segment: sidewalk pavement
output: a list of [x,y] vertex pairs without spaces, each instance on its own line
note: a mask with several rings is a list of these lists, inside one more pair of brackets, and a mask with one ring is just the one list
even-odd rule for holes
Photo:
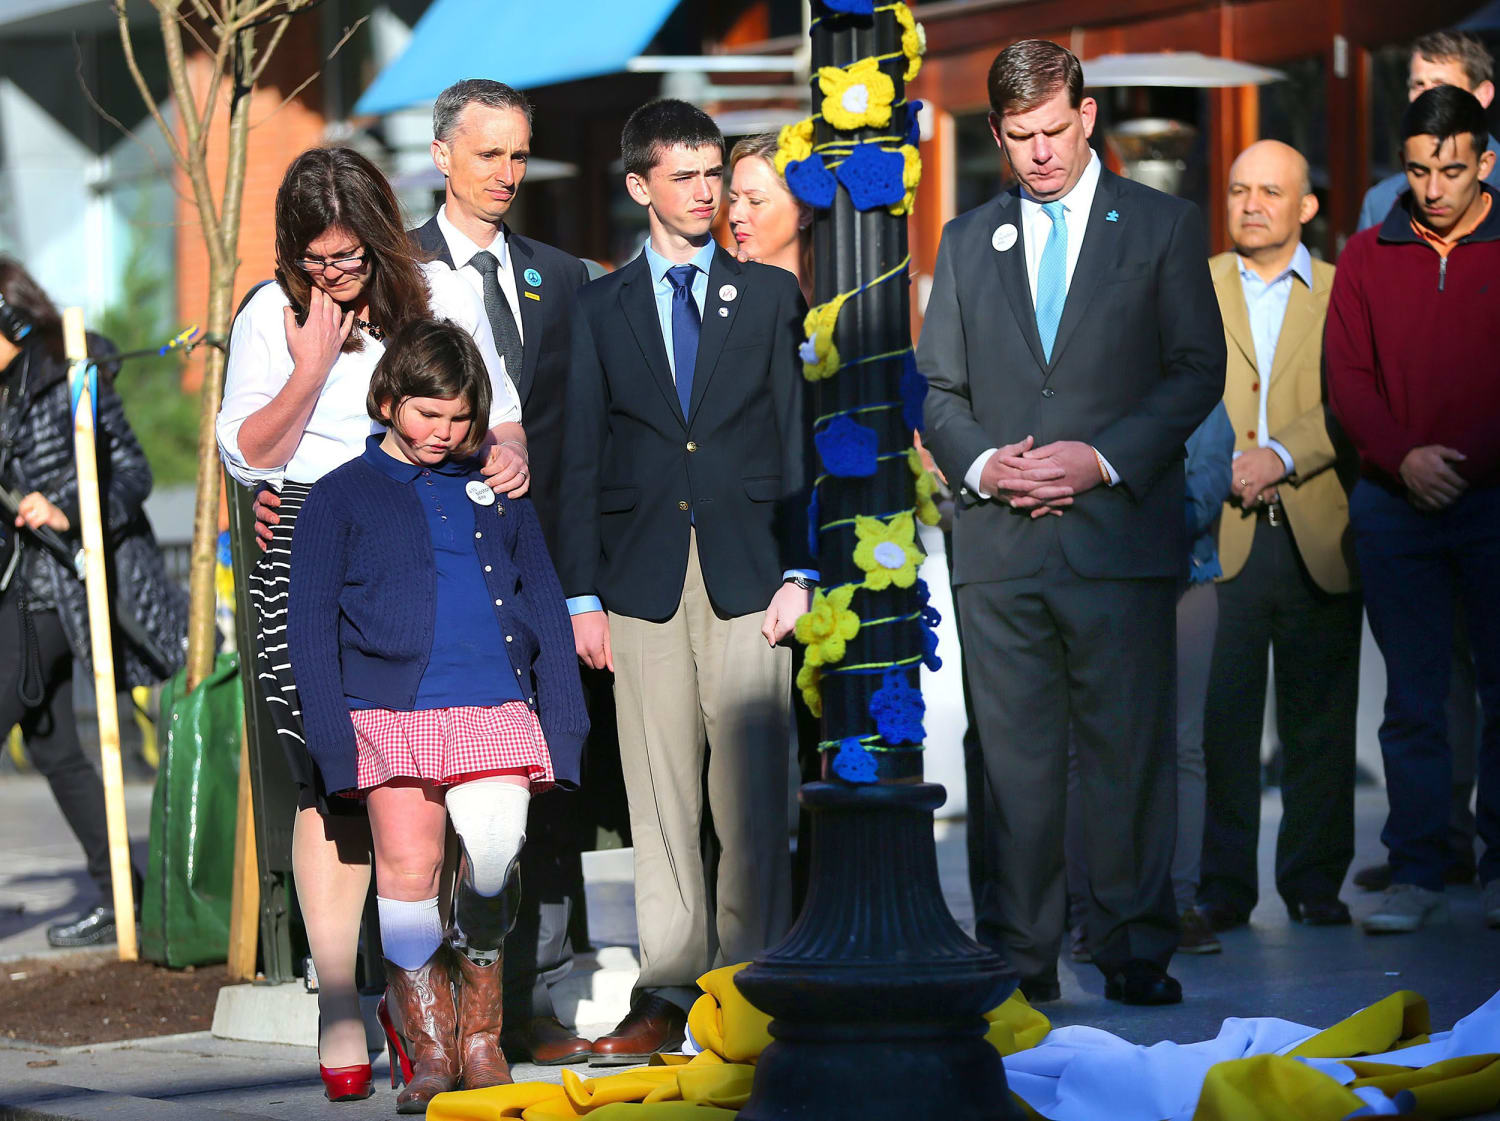
[[[1087,1023],[1143,1045],[1166,1039],[1182,1043],[1214,1036],[1227,1017],[1270,1015],[1323,1028],[1397,989],[1413,989],[1428,998],[1434,1030],[1446,1029],[1500,988],[1500,932],[1484,929],[1476,887],[1450,891],[1452,919],[1412,935],[1371,938],[1356,928],[1305,928],[1291,924],[1273,891],[1252,914],[1252,927],[1225,935],[1223,954],[1176,958],[1172,968],[1187,993],[1183,1005],[1159,1009],[1129,1008],[1103,1000],[1101,978],[1092,967],[1061,963],[1063,1000],[1043,1007],[1055,1026]],[[311,1047],[229,1041],[204,1033],[62,1049],[14,1041],[0,1042],[0,1121],[150,1121],[259,1119],[355,1121],[394,1114],[386,1058],[375,1061],[377,1094],[366,1102],[332,1105],[323,1099]],[[40,779],[13,778],[0,781],[0,843],[9,858],[0,873],[0,960],[46,952],[45,924],[87,902],[89,890],[75,846]],[[617,1004],[633,973],[635,927],[631,887],[618,854],[587,863],[591,931],[601,952],[580,958],[561,1012],[578,1014],[584,1034],[597,1034],[612,1025],[601,1012]],[[962,823],[939,823],[937,848],[945,896],[959,921],[972,929]],[[1385,814],[1383,792],[1362,787],[1357,798],[1358,867],[1382,858],[1377,836]],[[1273,791],[1263,800],[1262,877],[1268,891],[1279,799]],[[126,790],[133,835],[144,834],[150,787],[132,786]],[[560,1068],[516,1066],[517,1080],[561,1080]],[[1373,898],[1348,886],[1344,894],[1357,916],[1371,908]]]

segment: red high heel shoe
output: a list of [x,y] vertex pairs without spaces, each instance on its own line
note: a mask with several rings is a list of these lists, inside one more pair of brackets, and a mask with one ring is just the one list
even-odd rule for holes
[[[320,1061],[318,1070],[324,1086],[325,1097],[331,1102],[346,1102],[368,1099],[373,1093],[373,1073],[371,1063],[366,1063],[332,1068],[324,1067]],[[318,1029],[321,1035],[321,1018]]]
[[393,1089],[410,1081],[412,1077],[412,1065],[403,1042],[395,1030],[387,1006],[387,998],[383,994],[377,1006],[377,1019],[385,1034],[391,1059],[390,1063],[391,1085]]

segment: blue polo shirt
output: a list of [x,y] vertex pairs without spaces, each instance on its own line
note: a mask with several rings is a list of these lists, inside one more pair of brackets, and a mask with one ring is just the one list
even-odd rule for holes
[[[464,706],[491,706],[524,699],[504,654],[505,641],[474,546],[476,506],[464,487],[476,464],[471,460],[450,460],[439,466],[422,467],[394,458],[379,446],[383,436],[369,436],[363,457],[385,475],[412,487],[421,502],[433,548],[435,570],[434,641],[411,708],[417,710]],[[368,702],[350,698],[350,708],[372,707]]]

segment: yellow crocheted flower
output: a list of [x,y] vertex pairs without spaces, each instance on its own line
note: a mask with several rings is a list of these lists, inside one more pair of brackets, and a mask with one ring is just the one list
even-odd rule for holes
[[809,310],[804,321],[806,340],[801,346],[799,352],[804,364],[804,377],[811,382],[831,378],[839,369],[840,357],[834,342],[834,335],[838,317],[843,304],[849,296],[845,293],[836,296],[832,299]]
[[808,660],[804,662],[796,677],[796,684],[807,707],[814,717],[820,717],[822,713],[821,684],[822,669]]
[[937,525],[940,520],[940,514],[934,498],[936,483],[931,473],[927,470],[917,449],[913,447],[908,449],[907,458],[909,466],[914,475],[916,496],[915,509],[917,519],[927,525]]
[[906,193],[901,201],[887,208],[890,213],[897,216],[910,213],[914,205],[916,190],[922,176],[922,162],[918,148],[912,145],[902,145],[901,149],[905,162],[903,170],[903,183]]
[[807,159],[812,153],[814,132],[814,119],[810,117],[801,121],[783,126],[778,134],[778,147],[774,160],[776,171],[785,178],[787,164]]
[[926,37],[923,25],[915,21],[913,14],[907,4],[899,2],[894,5],[894,16],[902,28],[902,49],[907,59],[907,65],[904,75],[905,81],[910,82],[920,71],[926,48]]
[[861,620],[849,607],[856,589],[852,584],[834,588],[826,594],[820,589],[815,592],[810,610],[798,619],[795,628],[796,638],[806,646],[805,664],[818,665],[837,663],[844,658],[847,642],[858,634]]
[[873,58],[864,58],[846,68],[822,67],[818,73],[820,89],[824,95],[821,115],[837,129],[850,130],[866,126],[883,127],[889,124],[895,93],[893,80],[880,70],[878,62]]
[[923,555],[915,541],[915,522],[910,512],[895,515],[888,523],[872,517],[857,516],[855,526],[857,543],[853,556],[854,562],[867,573],[862,586],[875,591],[883,590],[893,585],[904,588],[913,587]]

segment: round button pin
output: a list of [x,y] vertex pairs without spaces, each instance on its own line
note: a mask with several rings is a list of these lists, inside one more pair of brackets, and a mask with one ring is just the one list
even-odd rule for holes
[[736,287],[731,284],[723,284],[719,290],[719,296],[722,301],[729,302],[737,298],[738,293]]
[[486,484],[478,480],[470,480],[465,487],[466,494],[471,501],[480,506],[488,506],[495,503],[495,494]]
[[524,271],[523,277],[526,283],[531,287],[539,287],[542,282],[542,277],[539,271],[534,268],[529,268]]
[[999,252],[1006,252],[1014,246],[1018,238],[1018,231],[1015,225],[1007,223],[997,227],[992,236],[992,247]]

